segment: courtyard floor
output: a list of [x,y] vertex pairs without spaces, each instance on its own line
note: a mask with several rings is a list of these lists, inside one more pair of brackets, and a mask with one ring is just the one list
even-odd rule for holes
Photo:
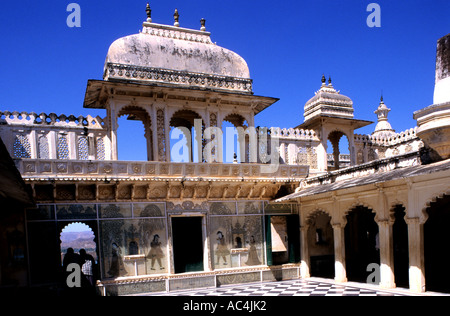
[[438,293],[434,292],[419,293],[413,293],[406,289],[399,288],[393,289],[383,289],[376,285],[365,284],[353,282],[337,283],[330,279],[314,278],[274,282],[256,283],[242,285],[226,286],[215,288],[187,290],[180,291],[140,294],[140,296],[450,296],[449,294]]

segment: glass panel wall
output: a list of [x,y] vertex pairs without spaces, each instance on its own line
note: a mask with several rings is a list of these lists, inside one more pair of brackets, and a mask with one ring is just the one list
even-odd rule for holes
[[[237,202],[234,207],[238,214],[247,214],[245,215],[236,215],[236,212],[229,211],[232,207],[233,202],[218,202],[212,203],[210,219],[210,224],[211,256],[214,269],[235,268],[240,267],[264,265],[264,243],[263,226],[262,207],[262,203],[258,201],[251,201],[249,202]],[[221,212],[216,211],[221,209]]]
[[[53,226],[56,230],[74,221],[82,223],[91,222],[94,227],[95,239],[97,246],[98,261],[101,279],[112,279],[120,277],[129,277],[169,273],[170,257],[175,254],[169,252],[168,214],[166,214],[166,203],[162,202],[148,203],[130,203],[72,204],[56,204],[40,205],[37,210],[27,212],[28,226],[34,228],[37,224],[46,222],[58,224]],[[266,220],[265,216],[269,213],[280,214],[293,214],[297,213],[296,205],[269,205],[265,202],[259,201],[225,201],[215,202],[208,202],[209,208],[206,221],[207,225],[203,232],[209,237],[210,245],[210,255],[213,269],[223,269],[265,265],[267,261],[266,254],[265,229],[264,225]],[[55,231],[53,236],[59,236],[60,231]]]
[[112,278],[167,273],[168,271],[168,265],[166,223],[165,218],[144,218],[140,219],[124,219],[104,220],[100,221],[101,251],[103,278]]
[[[43,227],[53,227],[54,231],[44,240],[54,240],[52,253],[55,257],[60,256],[58,246],[61,229],[71,222],[86,223],[94,221],[95,240],[97,244],[97,252],[99,256],[100,276],[103,279],[167,273],[169,272],[165,203],[122,203],[84,204],[58,204],[40,205],[35,209],[27,211],[27,222],[29,233],[30,253],[34,259],[34,252],[42,251],[42,239],[36,237],[34,231],[44,231]],[[50,267],[57,272],[59,267]],[[35,283],[39,283],[37,277]]]

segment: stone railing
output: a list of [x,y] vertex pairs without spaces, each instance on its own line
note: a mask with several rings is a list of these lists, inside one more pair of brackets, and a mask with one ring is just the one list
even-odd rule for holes
[[39,114],[35,113],[2,111],[0,114],[0,135],[11,156],[15,158],[37,159],[80,160],[107,160],[111,159],[111,144],[108,134],[107,121],[99,117],[66,115],[57,115],[53,113],[47,114],[43,113]]
[[170,38],[199,43],[215,45],[212,41],[210,37],[210,33],[208,32],[170,26],[144,22],[143,27],[142,34],[148,34],[153,36],[157,36],[165,38]]
[[298,179],[302,179],[308,174],[309,166],[298,166],[280,165],[270,170],[269,165],[261,164],[256,164],[182,163],[146,162],[112,161],[71,161],[49,160],[24,159],[22,160],[16,160],[16,166],[25,179],[65,179],[69,180],[78,179],[84,179],[104,181],[106,179],[124,179],[132,181],[135,180],[170,179],[195,178],[201,181],[216,181],[229,180],[242,181],[252,179],[257,181],[266,179],[268,181],[285,181]]
[[54,113],[47,114],[45,113],[37,114],[33,112],[3,111],[0,111],[0,125],[12,125],[35,126],[47,126],[70,127],[85,127],[91,129],[104,129],[105,127],[106,121],[99,117],[93,117],[89,115],[85,117],[84,116],[64,115],[65,114],[58,115]]
[[[339,157],[339,161],[342,162],[348,162],[349,164],[350,160],[350,154],[340,154]],[[327,157],[328,161],[334,161],[334,155],[332,154],[327,154]]]
[[270,136],[276,138],[284,139],[303,140],[320,141],[318,137],[315,132],[316,131],[310,130],[296,129],[292,128],[288,129],[284,128],[283,129],[279,128],[271,128],[270,131]]
[[382,173],[394,170],[400,168],[415,166],[420,164],[419,152],[412,152],[404,155],[378,160],[330,172],[324,175],[310,178],[303,182],[302,189],[309,187],[316,186],[338,182],[351,179],[359,178],[378,173]]
[[271,127],[269,131],[270,137],[277,140],[279,144],[279,154],[281,159],[285,164],[292,165],[308,165],[312,169],[318,169],[318,164],[317,147],[320,142],[320,140],[313,130],[293,129],[295,128],[285,129]]
[[380,137],[369,135],[363,135],[355,134],[354,138],[356,143],[370,143],[374,145],[383,146],[393,146],[409,141],[418,139],[418,136],[416,135],[417,127],[395,134],[395,136],[385,137]]

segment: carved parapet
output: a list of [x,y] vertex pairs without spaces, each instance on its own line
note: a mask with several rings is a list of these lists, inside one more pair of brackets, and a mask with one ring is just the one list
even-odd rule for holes
[[58,115],[54,113],[47,114],[45,113],[37,114],[33,112],[3,111],[0,111],[0,124],[6,125],[10,125],[41,126],[56,126],[64,128],[65,127],[85,127],[91,129],[105,129],[106,120],[99,117],[93,117],[89,115],[85,117],[84,116],[64,115],[65,114]]
[[415,166],[420,164],[419,152],[412,152],[399,156],[378,160],[355,166],[353,166],[335,171],[329,172],[328,174],[307,179],[304,183],[304,188],[334,183],[346,180],[360,178],[372,175],[391,171],[400,168]]
[[355,143],[365,143],[378,146],[387,146],[385,147],[394,146],[406,142],[413,140],[418,139],[417,132],[417,127],[412,128],[400,133],[397,133],[393,136],[383,136],[363,135],[355,134],[354,139]]
[[274,128],[274,127],[270,129],[271,134],[270,132],[271,137],[283,139],[305,140],[318,141],[320,141],[314,130],[295,129],[293,128],[288,129],[284,128],[283,129],[279,128]]

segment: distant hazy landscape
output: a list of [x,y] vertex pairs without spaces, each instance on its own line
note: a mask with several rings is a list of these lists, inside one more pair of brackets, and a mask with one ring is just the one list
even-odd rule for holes
[[63,256],[66,253],[68,248],[72,247],[77,254],[80,249],[85,249],[87,253],[91,254],[97,261],[96,250],[96,245],[94,241],[93,242],[94,237],[92,231],[86,231],[82,232],[63,232],[61,235],[61,251]]

